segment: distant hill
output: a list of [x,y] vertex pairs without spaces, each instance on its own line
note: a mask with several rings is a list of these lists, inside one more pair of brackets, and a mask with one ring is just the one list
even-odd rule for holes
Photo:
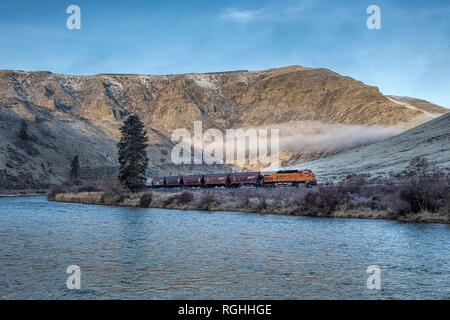
[[[149,150],[150,162],[149,175],[195,172],[210,172],[230,169],[219,165],[214,166],[198,165],[177,166],[171,163],[170,153],[174,144],[170,140],[172,131],[181,127],[192,131],[194,120],[202,120],[204,130],[215,128],[224,131],[229,128],[266,127],[279,128],[281,136],[281,159],[285,165],[318,158],[392,136],[448,111],[420,103],[420,107],[411,108],[410,103],[383,96],[377,88],[326,69],[292,66],[283,68],[255,71],[239,71],[170,75],[103,74],[90,76],[77,76],[38,72],[0,70],[0,167],[5,178],[0,177],[0,186],[28,187],[43,184],[63,182],[66,178],[71,158],[78,153],[86,177],[90,179],[114,178],[117,162],[115,145],[119,137],[120,123],[131,113],[139,115],[143,120],[149,132],[151,146]],[[21,141],[17,134],[24,119],[27,123],[31,138],[27,141]],[[251,170],[261,168],[248,166]]]
[[416,108],[428,113],[432,113],[441,114],[449,112],[450,110],[444,107],[435,104],[425,100],[413,98],[411,97],[395,96],[389,95],[385,97],[387,97],[390,99],[414,108]]
[[384,176],[397,173],[403,170],[411,159],[420,155],[426,156],[430,162],[450,172],[450,112],[435,119],[393,137],[368,145],[357,148],[331,156],[316,160],[299,164],[292,167],[310,168],[317,174],[319,179],[323,181],[345,179],[346,175],[357,174],[363,174],[371,177]]

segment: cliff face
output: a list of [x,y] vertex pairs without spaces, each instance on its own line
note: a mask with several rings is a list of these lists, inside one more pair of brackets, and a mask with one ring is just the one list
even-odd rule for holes
[[[49,72],[0,71],[0,124],[1,142],[0,169],[6,169],[8,175],[15,176],[26,174],[32,175],[34,180],[41,181],[45,176],[50,183],[58,182],[65,178],[65,173],[74,154],[79,154],[82,162],[93,171],[100,168],[117,166],[115,143],[119,136],[118,128],[122,120],[130,113],[138,114],[147,125],[152,146],[149,153],[151,158],[150,174],[190,171],[216,170],[221,168],[198,166],[179,168],[170,163],[170,152],[173,145],[169,140],[173,129],[186,128],[192,131],[194,120],[202,120],[203,130],[214,128],[221,129],[247,127],[279,127],[282,131],[286,123],[319,123],[367,126],[393,126],[408,128],[428,120],[422,115],[432,113],[421,106],[412,108],[383,96],[377,88],[368,86],[354,79],[342,76],[326,69],[315,69],[293,66],[284,68],[261,71],[246,71],[158,76],[148,75],[115,75],[75,76],[54,74]],[[298,159],[319,157],[328,151],[321,150],[297,152],[282,149],[282,159],[289,163]],[[21,142],[16,136],[22,119],[26,120],[36,140]],[[24,164],[13,163],[11,153],[22,151]],[[30,154],[24,143],[29,144],[36,152]],[[42,163],[54,172],[50,173],[43,169]]]

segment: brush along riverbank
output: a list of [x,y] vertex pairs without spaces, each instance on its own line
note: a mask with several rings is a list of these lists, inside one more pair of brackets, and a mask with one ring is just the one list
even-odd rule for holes
[[384,198],[379,195],[364,198],[361,194],[357,196],[350,193],[344,196],[344,190],[335,187],[325,186],[310,188],[273,188],[207,189],[157,189],[145,192],[135,193],[120,192],[116,190],[108,191],[67,193],[58,193],[53,196],[52,200],[60,202],[68,202],[99,205],[109,205],[186,210],[219,211],[305,216],[347,218],[374,219],[384,219],[402,221],[438,223],[450,223],[450,212],[447,206],[433,212],[422,210],[413,213],[409,204],[391,194],[389,198]]
[[40,189],[38,190],[4,190],[0,191],[0,197],[15,197],[34,196],[42,196],[48,194],[49,190]]

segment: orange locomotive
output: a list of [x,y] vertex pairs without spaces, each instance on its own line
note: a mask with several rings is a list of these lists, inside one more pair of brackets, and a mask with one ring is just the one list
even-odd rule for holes
[[307,186],[312,185],[316,185],[316,178],[314,173],[308,169],[303,170],[281,170],[274,174],[264,175],[263,181],[264,185],[286,185],[297,186],[300,184],[305,183]]

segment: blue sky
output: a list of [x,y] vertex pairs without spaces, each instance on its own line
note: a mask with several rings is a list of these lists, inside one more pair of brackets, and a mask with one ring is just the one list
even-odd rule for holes
[[[328,68],[341,74],[351,76],[370,85],[378,86],[383,93],[417,97],[450,107],[450,1],[384,0],[345,0],[225,1],[172,1],[114,1],[17,0],[0,2],[0,69],[43,70],[67,74],[127,73],[158,74],[221,71],[241,69],[255,70],[292,65]],[[66,29],[66,7],[76,3],[81,9],[81,30]],[[368,30],[366,8],[373,3],[381,8],[381,30]]]

